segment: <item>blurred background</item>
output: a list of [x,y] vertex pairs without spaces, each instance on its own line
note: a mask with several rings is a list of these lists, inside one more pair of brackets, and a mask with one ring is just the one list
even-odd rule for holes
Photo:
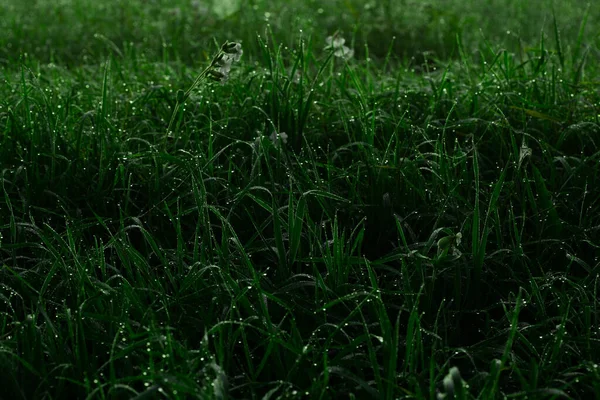
[[[150,60],[164,61],[177,59],[187,64],[205,60],[214,49],[214,41],[240,40],[250,58],[257,53],[257,35],[270,36],[270,30],[281,44],[290,46],[301,36],[321,40],[337,31],[353,40],[356,58],[366,58],[365,43],[374,58],[384,56],[390,49],[401,58],[424,57],[442,60],[456,56],[456,44],[459,37],[466,52],[481,52],[488,42],[515,52],[540,43],[542,30],[550,43],[554,41],[554,16],[565,44],[580,39],[584,48],[589,44],[599,48],[600,32],[595,25],[600,15],[600,7],[594,7],[583,1],[568,0],[557,2],[546,0],[327,0],[109,0],[0,0],[0,66],[14,62],[21,52],[41,61],[67,65],[84,64],[112,53],[121,54],[134,51]],[[586,15],[588,22],[584,30],[579,30]]]

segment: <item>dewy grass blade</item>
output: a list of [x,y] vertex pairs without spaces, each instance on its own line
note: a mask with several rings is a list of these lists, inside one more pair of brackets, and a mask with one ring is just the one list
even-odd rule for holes
[[[289,251],[288,260],[290,268],[296,263],[302,240],[302,235],[304,224],[307,202],[305,194],[302,194],[297,202],[295,204],[292,190],[290,190],[288,206],[289,219],[288,223],[289,231]],[[290,181],[290,189],[293,187]]]
[[588,3],[581,21],[577,38],[572,53],[572,66],[576,65],[579,58],[584,38],[589,16],[590,16],[591,3]]
[[[476,288],[480,288],[479,283],[481,278],[482,270],[486,253],[486,249],[488,237],[490,230],[488,227],[489,220],[497,206],[497,203],[503,187],[507,169],[508,169],[508,164],[502,171],[500,176],[493,189],[486,214],[480,239],[479,240],[475,261],[475,279]],[[476,289],[477,294],[479,289]]]
[[555,40],[556,50],[560,63],[561,68],[564,70],[565,68],[565,59],[563,50],[561,37],[558,25],[554,8],[553,8],[552,12],[553,16],[553,25]]
[[552,200],[552,196],[548,190],[544,181],[544,179],[536,166],[532,164],[532,167],[536,187],[536,191],[539,198],[540,210],[548,215],[549,228],[552,233],[553,237],[559,237],[562,231],[562,223],[559,218],[558,213]]
[[278,273],[281,274],[281,279],[287,278],[287,271],[289,271],[286,256],[286,250],[284,245],[283,234],[282,219],[280,215],[280,209],[277,204],[274,196],[272,196],[272,202],[273,222],[274,234],[276,246],[278,263]]
[[506,309],[503,303],[502,305],[507,316],[510,321],[510,327],[509,336],[503,352],[502,359],[493,361],[495,364],[487,383],[492,386],[487,386],[488,390],[483,391],[480,397],[483,398],[492,398],[496,397],[500,376],[508,361],[511,352],[512,352],[514,340],[519,326],[518,321],[523,304],[522,295],[522,288],[519,288],[514,309],[510,314]]
[[378,398],[382,398],[382,395],[385,396],[383,389],[383,384],[380,370],[381,368],[378,361],[375,349],[373,345],[373,337],[381,343],[381,338],[371,333],[361,308],[359,308],[358,311],[361,317],[363,328],[365,332],[366,338],[365,342],[367,346],[367,352],[375,380],[375,384],[377,388],[376,392]]
[[474,275],[472,281],[475,286],[475,293],[477,294],[479,289],[478,289],[481,276],[482,263],[481,248],[480,223],[480,208],[479,204],[480,186],[480,179],[478,159],[477,150],[473,141],[473,169],[475,189],[475,201],[472,222],[472,233],[471,237],[472,241],[472,252],[474,267]]
[[[30,103],[27,84],[25,77],[25,66],[21,60],[21,72],[20,76],[21,80],[22,98],[25,110],[25,115],[27,124],[26,126],[28,130],[31,130],[30,135],[34,136],[32,135],[36,132],[33,128],[33,121],[31,115]],[[32,143],[35,143],[35,140],[32,140]]]
[[379,393],[383,396],[382,398],[390,400],[394,399],[394,395],[396,388],[398,354],[399,348],[399,321],[400,315],[399,313],[395,325],[393,326],[388,315],[385,305],[381,296],[379,287],[377,283],[377,278],[368,260],[365,258],[365,265],[367,269],[371,286],[377,294],[373,305],[380,321],[383,346],[383,361],[386,365],[383,369],[385,375],[381,380],[379,387]]

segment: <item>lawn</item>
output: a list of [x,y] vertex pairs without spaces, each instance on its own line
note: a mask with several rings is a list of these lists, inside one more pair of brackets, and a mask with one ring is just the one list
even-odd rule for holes
[[0,0],[0,279],[0,399],[534,399],[591,399],[600,397],[600,7],[579,1],[359,0]]

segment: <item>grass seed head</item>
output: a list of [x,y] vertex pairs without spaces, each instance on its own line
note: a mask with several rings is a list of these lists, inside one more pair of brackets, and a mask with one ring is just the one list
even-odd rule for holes
[[288,136],[285,132],[281,132],[273,131],[273,133],[269,137],[274,144],[279,144],[281,140],[285,145],[287,142]]
[[243,53],[242,46],[240,43],[234,42],[226,42],[226,43],[222,45],[221,50],[224,53],[230,55],[233,59],[233,60],[237,62],[241,57]]
[[228,79],[231,68],[234,62],[238,62],[241,58],[243,51],[240,43],[232,42],[225,42],[221,47],[220,51],[217,56],[213,60],[210,69],[208,72],[209,78],[214,81],[218,81],[224,83]]
[[326,43],[325,50],[333,51],[334,56],[340,58],[347,60],[351,59],[355,51],[344,45],[345,43],[345,39],[339,36],[337,31],[335,34],[326,38]]

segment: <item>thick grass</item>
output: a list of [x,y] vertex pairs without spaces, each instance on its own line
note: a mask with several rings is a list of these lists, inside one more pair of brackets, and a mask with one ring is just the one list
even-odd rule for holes
[[[208,398],[364,398],[387,399],[600,398],[600,278],[600,90],[598,9],[575,2],[548,2],[407,1],[247,1],[238,12],[224,18],[194,2],[68,0],[60,3],[39,0],[32,6],[6,0],[1,3],[0,94],[0,399]],[[187,90],[226,40],[242,41],[244,55],[225,84],[203,81],[178,111],[168,131],[179,90]],[[338,31],[356,53],[346,62],[324,50],[326,37]],[[274,140],[273,132],[286,133],[286,142]]]

